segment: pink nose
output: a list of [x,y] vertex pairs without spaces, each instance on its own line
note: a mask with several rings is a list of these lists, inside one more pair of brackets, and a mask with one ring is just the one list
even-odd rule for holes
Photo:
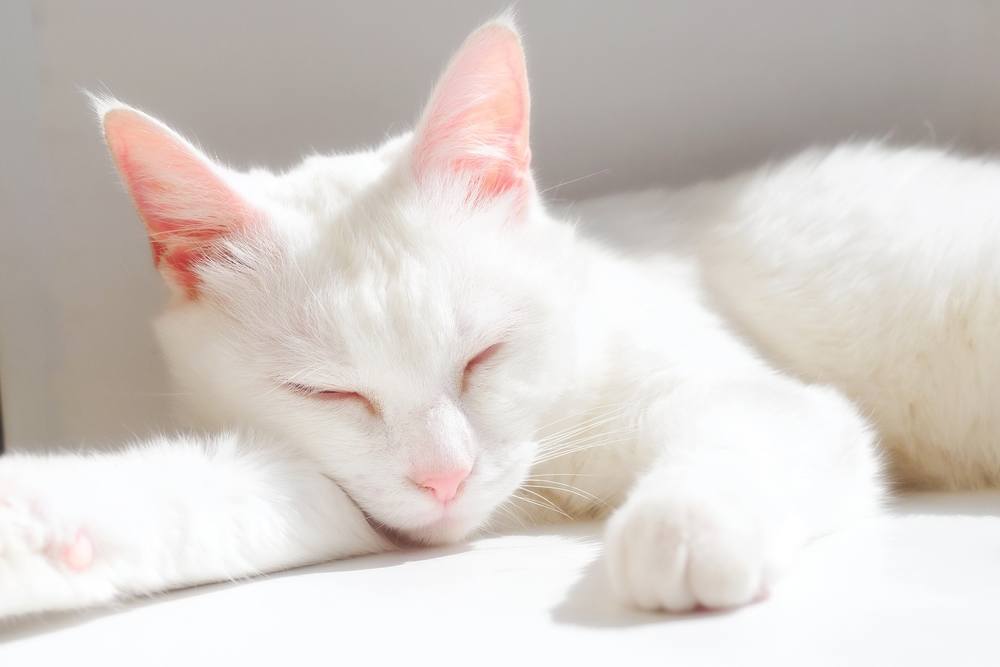
[[446,503],[456,497],[462,484],[471,471],[466,468],[443,472],[424,475],[416,475],[411,478],[416,485],[431,492],[441,503]]

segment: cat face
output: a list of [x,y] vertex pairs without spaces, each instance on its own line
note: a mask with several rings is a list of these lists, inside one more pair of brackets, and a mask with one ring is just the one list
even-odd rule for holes
[[527,84],[519,38],[509,24],[488,24],[471,35],[439,81],[416,132],[367,153],[311,158],[289,174],[238,173],[214,163],[178,135],[145,114],[113,102],[98,102],[110,150],[148,229],[156,264],[175,294],[157,328],[172,369],[193,409],[214,425],[250,426],[274,433],[315,460],[377,524],[417,541],[438,542],[459,539],[483,523],[522,481],[535,455],[534,435],[572,367],[568,333],[573,318],[558,254],[571,232],[548,221],[538,205],[529,170]]

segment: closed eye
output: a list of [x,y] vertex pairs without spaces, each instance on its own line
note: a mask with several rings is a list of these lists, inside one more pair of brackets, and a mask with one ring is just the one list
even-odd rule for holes
[[502,347],[502,343],[497,343],[486,348],[477,354],[468,361],[464,369],[462,379],[462,390],[466,391],[470,377],[475,371],[487,364]]
[[371,400],[362,394],[354,391],[328,389],[313,387],[296,383],[289,383],[284,385],[294,393],[309,398],[318,400],[334,402],[345,401],[355,401],[361,404],[373,415],[379,415],[379,410]]

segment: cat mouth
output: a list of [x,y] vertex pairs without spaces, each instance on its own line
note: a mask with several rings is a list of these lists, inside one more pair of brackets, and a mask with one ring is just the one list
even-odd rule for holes
[[377,533],[400,548],[411,548],[447,545],[462,541],[474,531],[477,523],[470,524],[468,517],[457,516],[450,514],[445,514],[434,520],[411,527],[399,528],[385,524],[362,510],[369,523]]
[[468,531],[458,526],[461,522],[452,517],[444,516],[432,522],[410,529],[401,529],[383,523],[359,506],[359,508],[369,525],[375,532],[398,548],[402,549],[423,547],[453,543],[460,540]]
[[397,548],[408,548],[420,544],[408,537],[401,531],[378,520],[359,503],[343,484],[333,477],[326,473],[322,475],[338,487],[350,502],[361,514],[371,529],[381,537]]
[[385,523],[374,516],[341,484],[334,478],[328,475],[323,475],[339,487],[347,498],[362,515],[374,532],[398,549],[424,547],[431,545],[453,543],[471,531],[460,527],[466,523],[454,515],[447,513],[432,521],[413,528],[398,528]]
[[400,549],[417,548],[426,544],[410,536],[403,531],[390,526],[376,519],[369,513],[359,506],[359,510],[361,511],[369,526],[380,536],[389,542],[395,547]]

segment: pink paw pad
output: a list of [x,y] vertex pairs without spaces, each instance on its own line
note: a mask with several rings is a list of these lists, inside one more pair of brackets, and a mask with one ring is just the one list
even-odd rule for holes
[[88,568],[93,562],[93,545],[89,537],[82,531],[78,531],[75,536],[72,542],[61,550],[59,557],[62,563],[72,570],[77,571],[82,571]]

